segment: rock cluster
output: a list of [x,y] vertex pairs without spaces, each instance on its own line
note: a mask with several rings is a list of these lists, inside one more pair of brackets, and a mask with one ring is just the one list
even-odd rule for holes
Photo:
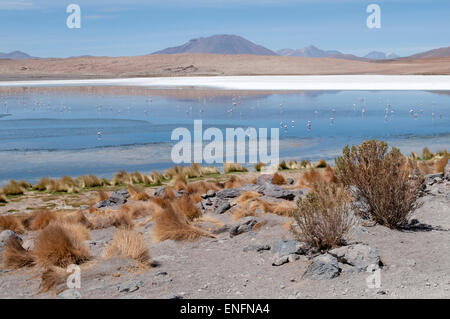
[[130,195],[126,189],[122,189],[120,190],[112,193],[108,199],[98,202],[95,206],[96,208],[100,208],[111,207],[120,206],[126,203],[128,198],[130,197]]

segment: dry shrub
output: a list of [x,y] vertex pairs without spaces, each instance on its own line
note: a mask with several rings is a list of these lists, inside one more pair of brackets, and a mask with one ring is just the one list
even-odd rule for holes
[[63,224],[53,223],[42,230],[38,238],[33,252],[38,265],[46,267],[53,266],[63,267],[64,268],[72,264],[80,264],[90,260],[90,254],[88,248],[84,245],[83,240],[78,233],[73,232]]
[[114,176],[111,182],[111,183],[113,186],[117,185],[121,185],[126,184],[124,185],[132,184],[132,181],[130,176],[126,171],[122,170],[122,171],[117,172]]
[[184,215],[183,216],[173,210],[172,206],[167,206],[166,208],[156,215],[154,228],[153,233],[153,237],[154,241],[159,242],[163,241],[168,239],[177,241],[188,240],[192,241],[202,236],[213,237],[213,236],[206,232],[190,225]]
[[216,184],[208,182],[202,181],[198,181],[200,182],[193,182],[188,184],[186,189],[188,193],[193,194],[197,193],[200,194],[204,194],[208,192],[210,190],[218,191],[220,189]]
[[320,159],[314,166],[316,167],[314,168],[324,168],[328,166],[327,162],[323,159]]
[[6,195],[20,195],[24,194],[25,188],[20,185],[20,183],[13,180],[10,180],[8,184],[2,188],[2,193]]
[[18,269],[24,267],[31,266],[34,264],[34,260],[32,254],[23,248],[20,242],[16,237],[11,237],[6,243],[3,249],[3,264],[5,268]]
[[176,198],[176,196],[174,190],[170,187],[165,187],[163,196],[162,197],[163,199],[167,199],[172,200]]
[[290,217],[295,211],[296,211],[297,207],[295,204],[288,202],[284,201],[280,202],[268,202],[263,200],[259,200],[259,201],[249,208],[252,210],[259,208],[265,213],[272,213],[277,215]]
[[248,169],[237,163],[231,163],[227,162],[229,163],[224,163],[223,167],[224,173],[241,172],[248,172]]
[[29,218],[26,223],[30,225],[27,227],[31,230],[35,231],[36,230],[43,229],[48,226],[50,222],[54,221],[58,219],[58,215],[56,212],[49,210],[39,210],[41,211],[34,212]]
[[21,221],[18,217],[14,216],[6,215],[8,216],[0,216],[0,232],[4,230],[8,230],[8,229],[18,234],[23,234],[25,231],[24,227]]
[[39,293],[43,293],[54,290],[57,294],[64,289],[63,285],[65,284],[69,275],[65,269],[58,267],[51,266],[43,270],[40,276],[40,280],[41,280],[39,289]]
[[96,201],[97,202],[98,202],[109,199],[110,195],[106,192],[104,190],[100,190],[97,192]]
[[107,248],[105,252],[105,257],[118,256],[124,258],[130,258],[137,261],[143,265],[149,265],[150,261],[150,255],[147,247],[144,241],[143,235],[136,231],[132,230],[128,230],[120,229],[115,232],[114,237],[112,241]]
[[224,188],[235,188],[240,187],[246,184],[246,181],[234,175],[232,175],[225,183]]
[[284,160],[280,162],[278,166],[278,170],[288,170],[289,168],[285,160]]
[[417,161],[417,166],[420,171],[424,174],[432,174],[434,171],[434,162],[431,160],[427,160],[429,161]]
[[309,187],[321,181],[321,175],[319,171],[313,168],[310,168],[310,169],[303,173],[297,182],[296,187],[303,187],[307,186]]
[[273,176],[272,183],[276,185],[282,185],[286,184],[286,181],[282,174],[275,173]]
[[128,203],[123,206],[119,209],[125,212],[133,219],[135,219],[143,217],[152,215],[156,208],[155,203],[151,201],[146,203],[138,202]]
[[408,162],[398,149],[394,148],[389,152],[387,152],[388,148],[387,143],[379,141],[371,140],[350,148],[346,146],[343,151],[343,156],[336,158],[337,169],[336,174],[338,180],[348,187],[354,187],[356,198],[362,198],[367,202],[369,210],[368,213],[375,222],[391,228],[397,228],[407,223],[409,214],[417,207],[416,200],[423,184],[423,179],[421,176],[414,178],[410,178],[410,167],[415,165],[412,161]]
[[293,170],[297,169],[297,170],[302,168],[302,165],[297,162],[298,161],[292,160],[287,163],[288,170],[289,169]]
[[102,229],[111,227],[131,229],[134,225],[131,216],[131,212],[124,209],[125,210],[113,211],[106,211],[102,214],[97,214],[94,216],[89,218],[89,222],[91,223],[93,229]]
[[201,216],[201,212],[199,208],[196,206],[195,202],[191,199],[189,195],[185,194],[183,194],[183,195],[173,200],[172,205],[173,209],[178,213],[180,213],[184,215],[189,221],[191,221]]
[[33,186],[33,189],[40,191],[47,191],[47,188],[50,183],[50,179],[43,177],[38,183]]
[[436,159],[435,163],[434,164],[434,172],[436,173],[440,173],[445,171],[445,168],[448,162],[449,158],[449,157],[447,154],[442,157],[443,158]]
[[150,196],[144,191],[138,192],[135,188],[130,185],[128,187],[128,191],[130,194],[130,199],[138,201],[145,201],[149,200]]
[[65,229],[72,234],[77,238],[79,238],[84,241],[86,240],[90,240],[91,238],[89,230],[83,225],[78,223],[72,223],[65,221],[55,221],[50,224],[51,225],[56,225],[60,226]]
[[322,174],[323,180],[324,181],[327,183],[337,183],[337,179],[335,173],[335,169],[327,165],[325,169]]
[[254,167],[255,171],[260,172],[262,168],[266,166],[266,164],[262,162],[258,162],[258,163],[254,165]]
[[308,194],[306,198],[298,201],[298,208],[292,216],[296,222],[297,226],[291,228],[296,237],[301,241],[305,242],[320,250],[325,250],[337,247],[345,244],[345,236],[350,229],[355,223],[351,210],[350,195],[345,189],[334,184],[328,185],[324,183],[316,184],[314,192]]
[[433,153],[431,153],[427,147],[424,147],[423,151],[422,152],[422,159],[425,160],[429,160],[433,158]]

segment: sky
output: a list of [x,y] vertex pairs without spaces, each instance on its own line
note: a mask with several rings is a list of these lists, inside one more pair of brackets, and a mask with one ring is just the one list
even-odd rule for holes
[[[19,50],[38,57],[65,57],[85,55],[106,56],[128,56],[148,54],[167,47],[180,45],[193,38],[210,36],[216,34],[235,34],[275,51],[285,48],[296,49],[311,45],[328,50],[334,50],[362,56],[374,50],[394,53],[404,56],[440,47],[450,46],[450,0],[229,0],[0,0],[0,52]],[[81,7],[81,29],[69,29],[66,24],[67,17],[66,8],[71,2]],[[366,11],[368,4],[378,4],[381,9],[381,29],[369,29],[365,22],[369,15]]]

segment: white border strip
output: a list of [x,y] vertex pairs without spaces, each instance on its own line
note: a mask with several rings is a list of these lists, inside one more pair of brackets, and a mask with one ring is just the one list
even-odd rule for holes
[[58,86],[140,86],[152,88],[176,88],[191,87],[236,90],[445,90],[450,90],[450,76],[446,75],[439,76],[431,75],[328,75],[324,76],[245,76],[203,77],[165,77],[143,78],[103,79],[69,80],[47,80],[25,81],[0,81],[0,87],[35,87]]

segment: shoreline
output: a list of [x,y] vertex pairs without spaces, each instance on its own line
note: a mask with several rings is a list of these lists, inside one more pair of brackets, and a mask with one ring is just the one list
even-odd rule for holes
[[150,77],[113,79],[55,80],[11,81],[0,81],[0,88],[19,87],[71,87],[76,86],[80,87],[93,86],[131,86],[158,89],[175,89],[198,88],[219,90],[254,91],[295,91],[300,90],[304,91],[341,90],[377,90],[390,91],[395,90],[450,91],[450,76],[446,75],[332,75],[309,75],[307,76],[225,76],[203,77]]

